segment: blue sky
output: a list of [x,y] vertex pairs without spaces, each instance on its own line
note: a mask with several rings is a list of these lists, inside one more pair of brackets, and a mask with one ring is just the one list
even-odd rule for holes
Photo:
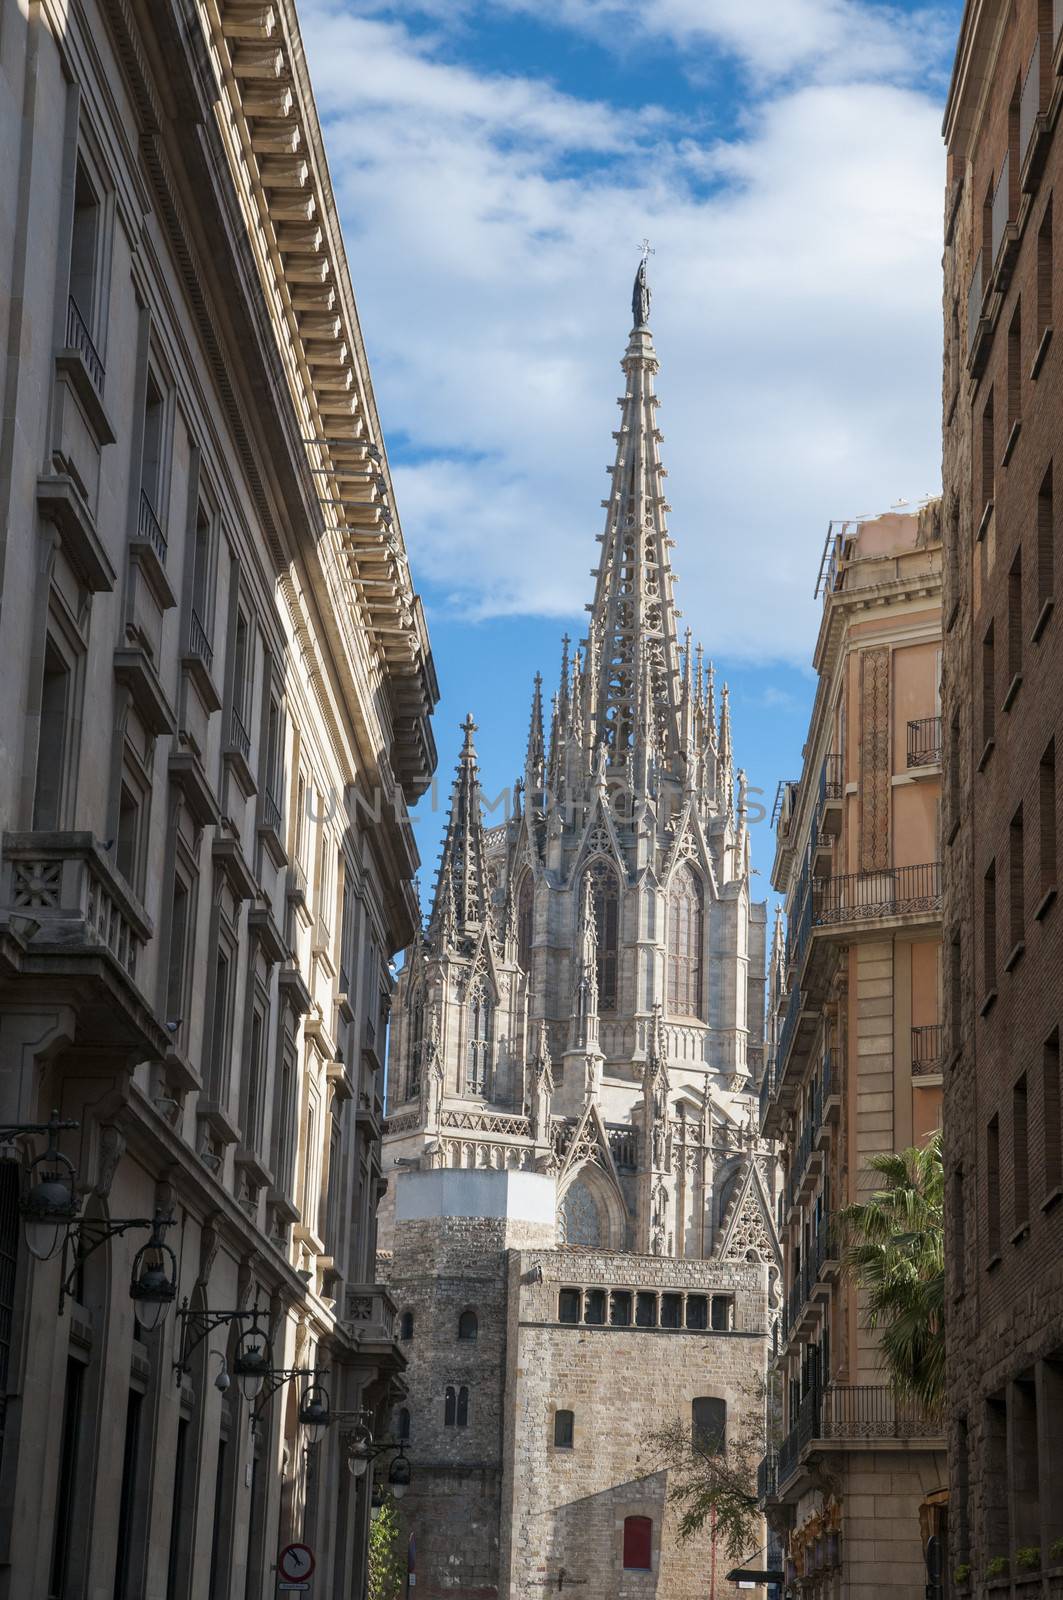
[[[431,884],[463,714],[474,710],[486,794],[496,796],[521,768],[533,672],[555,686],[561,633],[581,637],[629,322],[630,285],[643,235],[650,236],[664,449],[683,617],[731,685],[737,757],[769,809],[778,779],[796,774],[814,684],[809,665],[819,613],[812,596],[826,525],[832,517],[871,514],[937,490],[940,458],[941,111],[961,7],[809,0],[303,0],[301,16],[414,578],[425,601],[440,679],[438,804],[423,802],[417,822],[425,886]],[[755,864],[767,882],[772,842],[766,821],[753,829]]]

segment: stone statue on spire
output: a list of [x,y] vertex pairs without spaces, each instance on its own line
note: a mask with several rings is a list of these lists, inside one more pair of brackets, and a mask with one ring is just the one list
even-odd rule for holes
[[648,246],[644,245],[642,258],[638,267],[633,287],[632,302],[633,326],[637,329],[648,327],[652,297],[648,281],[647,267],[649,250]]

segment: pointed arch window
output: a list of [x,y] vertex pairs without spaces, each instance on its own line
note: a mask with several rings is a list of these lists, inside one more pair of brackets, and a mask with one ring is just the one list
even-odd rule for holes
[[424,991],[422,987],[418,987],[412,999],[409,1012],[409,1024],[406,1065],[406,1099],[415,1099],[420,1091],[423,1055],[424,1019]]
[[604,1241],[601,1210],[595,1198],[582,1179],[578,1178],[571,1183],[564,1196],[558,1211],[558,1226],[559,1242],[566,1245],[593,1248],[601,1247]]
[[531,870],[524,873],[519,886],[517,904],[517,930],[518,962],[525,974],[530,974],[531,968],[534,908],[534,882]]
[[618,977],[619,911],[619,885],[615,871],[605,860],[597,860],[587,869],[591,884],[597,943],[598,1010],[605,1012],[615,1010],[617,1006]]
[[468,998],[468,1048],[466,1082],[466,1093],[487,1097],[489,1090],[493,1051],[494,1005],[488,988],[483,980],[477,980],[473,985]]
[[683,863],[674,874],[668,893],[667,919],[668,935],[668,985],[667,994],[669,1014],[675,1016],[703,1018],[702,950],[704,927],[704,892],[701,878],[689,864]]

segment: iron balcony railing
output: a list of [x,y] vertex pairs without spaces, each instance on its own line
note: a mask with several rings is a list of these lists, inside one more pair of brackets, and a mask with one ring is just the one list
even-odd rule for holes
[[1021,91],[1019,114],[1019,141],[1020,165],[1025,163],[1035,131],[1037,118],[1041,109],[1041,43],[1039,35],[1033,48]]
[[942,719],[940,715],[919,719],[909,720],[907,724],[907,768],[912,769],[940,763],[942,758]]
[[768,1106],[773,1097],[776,1083],[776,1075],[774,1062],[769,1062],[766,1066],[761,1079],[759,1090],[759,1112],[761,1125],[763,1125]]
[[204,627],[198,615],[193,608],[190,618],[188,633],[188,653],[202,662],[209,673],[213,663],[213,649]]
[[167,541],[156,512],[145,490],[141,489],[138,516],[138,536],[152,545],[160,564],[165,565],[167,553]]
[[230,747],[238,751],[245,761],[249,760],[250,752],[250,737],[245,727],[237,707],[233,706],[231,711],[230,728]]
[[787,1179],[787,1196],[788,1208],[793,1206],[811,1156],[813,1145],[813,1131],[810,1120],[805,1120],[793,1157]]
[[992,266],[995,271],[1006,235],[1008,225],[1013,221],[1011,197],[1011,168],[1010,150],[1005,153],[998,176],[992,200],[991,219],[992,228],[991,241]]
[[829,753],[825,757],[821,772],[820,789],[821,804],[824,799],[838,799],[843,797],[844,791],[843,760],[841,753]]
[[800,1402],[795,1420],[778,1450],[777,1488],[781,1488],[794,1473],[803,1450],[815,1441],[837,1441],[938,1439],[943,1431],[943,1420],[885,1386],[830,1385],[823,1389],[814,1384]]
[[67,346],[80,354],[96,390],[102,397],[105,375],[105,369],[93,341],[87,323],[72,295],[68,300],[67,325]]
[[776,1495],[778,1484],[778,1455],[776,1450],[770,1449],[767,1454],[758,1465],[757,1484],[758,1500],[763,1501]]
[[967,307],[968,359],[974,346],[981,317],[981,312],[984,296],[983,269],[983,251],[978,249],[975,256],[973,271],[968,292]]
[[930,1074],[941,1070],[943,1051],[943,1023],[927,1025],[913,1026],[911,1032],[912,1071],[914,1075]]
[[1063,29],[1063,0],[1053,0],[1053,45],[1057,44]]
[[922,912],[936,912],[941,910],[941,863],[936,861],[927,863],[831,877],[817,880],[813,919],[815,926],[827,926]]
[[282,814],[280,806],[267,785],[263,790],[262,811],[262,825],[279,835],[281,831],[282,821]]
[[780,1031],[776,1059],[776,1072],[780,1077],[785,1071],[785,1066],[790,1046],[792,1043],[802,1005],[800,991],[796,986],[789,994],[787,1008]]
[[823,1390],[820,1411],[818,1437],[826,1439],[854,1440],[884,1438],[895,1439],[934,1438],[943,1432],[943,1418],[926,1411],[923,1407],[886,1386],[852,1385],[832,1385]]

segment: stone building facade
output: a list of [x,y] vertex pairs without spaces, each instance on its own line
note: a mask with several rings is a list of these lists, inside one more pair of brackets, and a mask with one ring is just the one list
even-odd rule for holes
[[[0,11],[0,387],[0,660],[0,1126],[70,1122],[45,1170],[73,1163],[79,1215],[59,1252],[36,1260],[21,1241],[18,1174],[47,1140],[6,1133],[0,1170],[0,1594],[201,1600],[272,1594],[279,1546],[302,1537],[316,1550],[315,1594],[362,1596],[371,1480],[348,1474],[338,1426],[313,1446],[297,1416],[313,1368],[332,1405],[382,1427],[402,1365],[388,1294],[374,1280],[388,955],[409,942],[417,920],[414,847],[405,809],[425,788],[435,761],[428,717],[437,698],[428,640],[411,582],[292,0],[259,4],[90,0],[78,7],[45,2]],[[276,1371],[298,1371],[256,1414],[227,1376],[257,1307]],[[176,1298],[159,1330],[130,1291],[132,1274],[157,1261]],[[157,1212],[166,1244],[137,1259]]]
[[[642,267],[624,362],[625,389],[588,637],[574,651],[565,640],[559,687],[547,717],[537,677],[517,804],[503,826],[485,830],[470,715],[459,762],[428,928],[405,954],[391,1025],[385,1170],[398,1176],[380,1213],[399,1308],[417,1328],[418,1294],[439,1305],[430,1334],[408,1342],[417,1481],[409,1504],[419,1586],[431,1593],[520,1595],[581,1571],[589,1595],[701,1592],[697,1557],[682,1565],[638,1447],[675,1403],[681,1410],[698,1397],[735,1401],[734,1368],[761,1374],[770,1275],[775,1293],[774,1164],[756,1133],[756,1091],[762,1069],[765,908],[752,900],[745,777],[735,771],[728,697],[688,633],[681,648],[674,605],[654,378],[657,370]],[[617,1419],[605,1409],[606,1389],[556,1355],[557,1384],[580,1390],[565,1506],[547,1503],[549,1406],[562,1403],[524,1381],[526,1359],[550,1365],[556,1351],[573,1361],[620,1357],[611,1380],[623,1386],[628,1357],[654,1355],[632,1393],[623,1442],[603,1455]],[[426,1265],[426,1218],[403,1210],[413,1202],[406,1185],[448,1180],[439,1192],[440,1251],[450,1251],[450,1213],[475,1219],[466,1180],[495,1179],[507,1228],[534,1222],[541,1234],[533,1242],[504,1229],[489,1253],[471,1249],[462,1271],[447,1269],[447,1289]],[[636,1501],[646,1491],[647,1565],[624,1568],[625,1522],[591,1570],[578,1544],[606,1537],[596,1508]],[[476,1345],[475,1385],[455,1362],[464,1273],[487,1272],[492,1334]],[[460,1473],[470,1472],[469,1506],[485,1493],[501,1508],[501,1547],[473,1548]],[[567,1329],[554,1293],[571,1253],[567,1284],[584,1294],[602,1273],[603,1298]],[[713,1288],[733,1287],[742,1264],[740,1326],[709,1327]],[[676,1338],[638,1329],[634,1306],[648,1318],[691,1314]],[[484,1393],[500,1408],[493,1454],[475,1429]],[[534,1243],[543,1305],[520,1276],[516,1251]],[[666,1300],[672,1286],[699,1285],[694,1302]],[[467,1421],[447,1420],[448,1395]]]
[[760,1485],[771,1521],[784,1537],[788,1579],[812,1600],[922,1596],[927,1580],[922,1544],[941,1519],[947,1481],[942,1423],[894,1396],[856,1287],[842,1274],[835,1213],[878,1186],[868,1158],[919,1143],[940,1124],[942,1068],[940,989],[941,901],[938,819],[941,772],[941,709],[938,701],[942,579],[940,505],[936,500],[917,515],[891,515],[830,528],[819,577],[824,609],[814,660],[819,679],[799,779],[780,785],[773,884],[785,898],[786,920],[776,923],[769,977],[769,1053],[760,1099],[762,1133],[779,1139],[784,1170],[778,1213],[785,1267],[784,1302],[774,1365],[782,1411],[782,1435],[763,1462]]
[[1063,1123],[1059,1036],[1063,987],[1063,926],[1056,891],[1060,790],[1057,763],[1063,643],[1054,603],[1060,575],[1059,493],[1053,481],[1063,413],[1063,366],[1053,329],[1063,293],[1054,189],[1063,167],[1059,118],[1063,97],[1063,18],[1057,5],[1012,6],[987,0],[964,11],[944,126],[948,157],[944,274],[945,333],[943,483],[945,497],[944,764],[944,935],[947,958],[945,1116],[951,1566],[965,1575],[961,1592],[1063,1596]]

